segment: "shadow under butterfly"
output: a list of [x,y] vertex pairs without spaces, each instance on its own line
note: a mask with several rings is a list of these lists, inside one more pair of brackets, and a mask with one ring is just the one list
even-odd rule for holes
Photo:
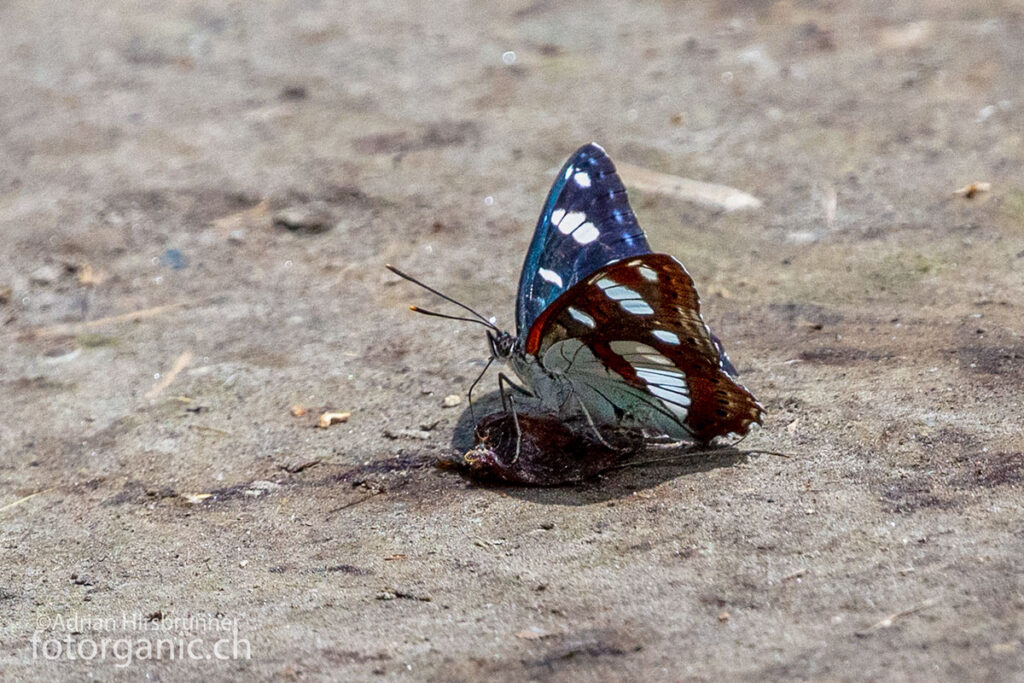
[[[503,411],[484,417],[475,427],[475,443],[460,463],[474,476],[532,485],[551,485],[578,481],[615,466],[621,457],[640,452],[651,435],[694,442],[704,448],[718,437],[743,438],[754,424],[761,424],[764,409],[737,379],[737,373],[722,345],[703,320],[694,282],[680,262],[671,256],[652,252],[629,204],[626,191],[609,157],[599,145],[589,143],[576,151],[562,167],[548,195],[524,261],[516,301],[516,335],[512,335],[468,307],[389,265],[391,271],[469,312],[473,317],[456,316],[410,307],[419,313],[485,325],[491,356],[474,387],[494,360],[510,367],[522,385],[499,372]],[[522,412],[523,397],[531,397],[539,412]]]

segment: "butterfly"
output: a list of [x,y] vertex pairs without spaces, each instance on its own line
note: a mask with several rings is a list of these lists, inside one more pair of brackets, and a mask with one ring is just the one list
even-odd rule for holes
[[737,373],[722,345],[703,319],[694,282],[678,259],[652,251],[628,201],[626,190],[609,156],[593,142],[576,150],[559,172],[545,202],[523,264],[516,299],[516,334],[503,331],[468,307],[428,287],[432,291],[472,312],[486,326],[492,359],[508,364],[524,385],[520,390],[538,398],[547,413],[565,416],[582,414],[596,431],[604,427],[639,430],[707,444],[718,436],[745,436],[753,424],[761,424],[763,407],[737,380]]

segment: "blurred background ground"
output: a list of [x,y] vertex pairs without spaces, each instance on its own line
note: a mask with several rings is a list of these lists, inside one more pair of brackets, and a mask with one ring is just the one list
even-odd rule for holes
[[[169,2],[0,3],[0,674],[11,679],[352,678],[664,679],[1013,680],[1024,676],[1024,484],[1022,292],[1024,288],[1024,6],[1019,2],[782,2],[478,3]],[[487,356],[479,330],[410,315],[403,304],[431,301],[381,268],[390,261],[511,325],[518,269],[553,172],[579,144],[600,141],[617,162],[744,189],[765,201],[761,209],[728,213],[633,188],[630,197],[653,246],[684,261],[702,292],[707,317],[768,412],[764,428],[742,445],[788,454],[682,459],[619,471],[580,486],[542,490],[478,486],[428,463],[462,446],[452,435],[465,407],[443,408],[444,396],[463,393]],[[65,620],[127,617],[149,624],[206,615],[233,620],[252,647],[251,659],[48,660],[34,639],[147,638],[134,622],[106,630]],[[326,409],[351,412],[347,422],[316,430],[316,417]],[[954,193],[973,182],[990,183],[988,192]],[[196,637],[194,621],[175,633]]]

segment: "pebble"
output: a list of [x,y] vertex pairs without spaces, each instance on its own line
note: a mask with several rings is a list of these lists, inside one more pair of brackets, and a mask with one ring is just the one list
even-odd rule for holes
[[313,203],[309,205],[294,206],[283,209],[274,215],[273,224],[277,227],[308,234],[317,234],[326,232],[333,227],[333,220],[329,212],[319,203]]
[[325,412],[320,417],[316,426],[319,428],[327,428],[334,424],[347,422],[350,416],[350,412]]
[[49,285],[56,281],[60,276],[60,272],[55,266],[47,264],[40,267],[35,270],[30,274],[29,279],[33,284],[44,285]]

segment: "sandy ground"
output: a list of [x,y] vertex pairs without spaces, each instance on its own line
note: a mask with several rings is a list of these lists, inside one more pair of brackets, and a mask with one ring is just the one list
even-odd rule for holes
[[[0,3],[0,679],[365,679],[958,680],[1020,680],[1024,675],[1024,400],[1024,95],[1024,6],[1019,2],[613,2],[421,3],[31,2]],[[684,261],[703,294],[707,316],[768,413],[763,429],[741,446],[786,454],[680,458],[621,470],[581,486],[549,489],[480,486],[429,463],[466,447],[469,415],[442,399],[465,391],[488,353],[479,328],[410,315],[404,304],[436,302],[382,269],[390,261],[511,324],[519,264],[555,170],[575,147],[595,139],[620,163],[743,189],[765,201],[761,209],[727,213],[636,188],[632,201],[654,247]],[[145,658],[145,644],[161,636],[201,642],[191,654]],[[317,430],[315,420],[326,409],[351,412],[348,422]],[[129,658],[97,653],[104,639],[132,644]],[[973,181],[992,185],[968,199],[953,192]],[[235,647],[209,654],[225,632]]]

